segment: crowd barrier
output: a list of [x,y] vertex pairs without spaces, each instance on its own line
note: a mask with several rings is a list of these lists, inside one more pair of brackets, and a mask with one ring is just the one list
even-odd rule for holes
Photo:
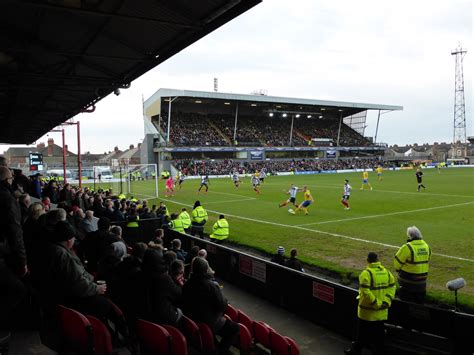
[[[179,238],[182,242],[183,249],[188,250],[195,245],[207,250],[209,262],[219,278],[229,282],[257,296],[270,301],[290,311],[347,337],[353,337],[357,319],[357,290],[311,275],[293,270],[266,260],[234,249],[224,245],[219,245],[206,240],[183,234],[170,230],[165,230],[165,245],[169,245],[171,239]],[[426,305],[413,304],[395,299],[389,312],[388,323],[405,328],[419,331],[448,339],[451,353],[472,354],[474,350],[473,332],[474,328],[474,315],[457,312],[453,310]],[[140,221],[140,233],[145,242],[151,240],[155,229],[161,225],[160,220],[152,219]],[[125,236],[128,231],[125,227]]]

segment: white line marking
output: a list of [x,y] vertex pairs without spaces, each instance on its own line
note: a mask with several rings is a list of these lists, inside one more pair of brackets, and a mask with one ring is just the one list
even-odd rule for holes
[[[229,214],[225,213],[226,216],[232,217],[244,220],[283,227],[288,228],[292,228],[306,231],[310,232],[323,234],[331,236],[360,242],[369,244],[373,244],[383,246],[389,248],[395,249],[399,249],[400,246],[396,246],[384,243],[362,239],[360,238],[352,237],[340,234],[317,230],[302,227],[261,220]],[[462,261],[474,262],[474,259],[471,259],[436,253],[431,254],[433,255]],[[183,203],[167,199],[161,199],[177,204],[187,206],[194,206],[192,205]],[[206,211],[211,212],[216,214],[220,214],[224,212],[222,212],[211,210]]]
[[411,210],[395,212],[382,214],[365,216],[350,218],[334,220],[330,220],[318,222],[303,224],[295,225],[299,227],[302,226],[316,225],[332,223],[350,221],[364,219],[368,219],[382,217],[395,215],[406,214],[417,212],[422,212],[432,210],[448,208],[461,206],[465,205],[474,204],[474,202],[467,202],[463,203],[448,205],[434,207]]

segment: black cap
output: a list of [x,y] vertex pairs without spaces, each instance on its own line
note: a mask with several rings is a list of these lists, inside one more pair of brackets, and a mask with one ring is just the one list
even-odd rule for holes
[[58,242],[67,241],[71,239],[76,237],[77,234],[75,229],[71,224],[66,221],[60,221],[55,225],[54,230],[53,234],[52,232],[51,238],[53,242]]
[[367,261],[370,263],[379,261],[378,260],[378,256],[377,253],[373,252],[369,252],[367,257]]

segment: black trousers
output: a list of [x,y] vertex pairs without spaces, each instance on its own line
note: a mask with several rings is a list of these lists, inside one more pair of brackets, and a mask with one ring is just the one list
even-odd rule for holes
[[239,333],[239,328],[238,324],[227,318],[223,326],[214,333],[221,336],[221,340],[218,345],[218,354],[228,354],[229,349],[235,341]]
[[352,350],[357,354],[361,352],[364,347],[374,347],[374,354],[384,354],[384,339],[385,335],[384,326],[384,321],[369,321],[358,319],[356,340],[352,346]]
[[400,286],[399,292],[399,296],[401,300],[415,303],[422,304],[424,303],[426,294],[426,290],[414,292],[415,291],[410,289],[404,286]]

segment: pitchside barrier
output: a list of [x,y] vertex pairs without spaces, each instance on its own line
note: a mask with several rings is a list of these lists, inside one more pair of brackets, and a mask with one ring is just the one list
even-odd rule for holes
[[[305,318],[350,338],[354,336],[357,319],[357,290],[311,275],[293,270],[258,257],[221,245],[166,229],[165,234],[165,243],[167,247],[172,239],[179,238],[182,242],[182,248],[188,250],[195,245],[207,250],[209,263],[220,278]],[[423,338],[424,342],[435,349],[434,344],[442,343],[436,349],[438,353],[472,354],[474,350],[474,315],[462,313],[427,305],[419,305],[395,299],[389,311],[388,323],[413,334],[408,344],[414,346]],[[139,241],[148,242],[153,238],[155,229],[160,227],[161,223],[158,219],[140,220],[138,231],[134,231],[133,235],[140,235]],[[124,238],[132,243],[136,240],[130,240],[131,235],[127,235],[127,228],[124,228]],[[424,333],[422,337],[419,333],[414,334],[411,330]],[[445,338],[441,343],[440,337]]]

